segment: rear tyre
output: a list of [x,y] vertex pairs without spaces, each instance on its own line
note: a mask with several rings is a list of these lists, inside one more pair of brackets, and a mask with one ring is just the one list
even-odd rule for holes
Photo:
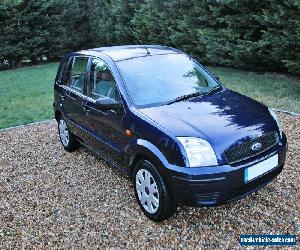
[[62,144],[62,145],[66,151],[71,152],[75,150],[79,147],[79,144],[77,140],[76,141],[76,136],[70,131],[65,121],[61,116],[58,120],[58,129],[60,140]]
[[169,191],[163,178],[155,166],[150,162],[146,160],[141,160],[136,163],[133,179],[134,186],[136,198],[138,202],[140,207],[145,215],[152,220],[158,222],[168,219],[174,212],[176,208],[174,200],[171,196]]

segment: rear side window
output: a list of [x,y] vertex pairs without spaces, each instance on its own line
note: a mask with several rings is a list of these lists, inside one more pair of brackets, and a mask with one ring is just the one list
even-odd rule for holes
[[69,83],[68,86],[78,92],[83,94],[84,92],[86,78],[87,66],[89,58],[87,57],[74,57],[73,59],[72,66]]

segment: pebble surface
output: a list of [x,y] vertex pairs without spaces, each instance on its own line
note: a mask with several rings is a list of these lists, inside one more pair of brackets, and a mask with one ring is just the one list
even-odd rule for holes
[[239,249],[239,234],[296,234],[299,240],[300,227],[300,118],[284,114],[279,114],[289,141],[289,152],[284,170],[273,182],[255,194],[233,203],[215,208],[196,208],[180,207],[173,217],[161,223],[155,223],[147,219],[140,210],[135,199],[132,186],[126,178],[108,166],[94,155],[82,147],[77,152],[69,153],[64,151],[58,139],[56,123],[52,122],[9,130],[0,133],[0,248],[12,249],[19,248],[110,248],[123,249],[152,248],[192,249],[196,248],[209,249],[222,248]]

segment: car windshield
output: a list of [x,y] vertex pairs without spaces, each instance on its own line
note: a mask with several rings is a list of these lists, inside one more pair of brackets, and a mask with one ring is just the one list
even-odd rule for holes
[[194,94],[193,96],[207,93],[218,86],[220,86],[215,79],[206,72],[202,67],[189,57],[183,54],[166,54],[162,55],[158,55],[141,57],[120,61],[118,63],[119,68],[124,79],[126,86],[133,101],[136,106],[147,106],[167,104],[179,99],[184,96]]

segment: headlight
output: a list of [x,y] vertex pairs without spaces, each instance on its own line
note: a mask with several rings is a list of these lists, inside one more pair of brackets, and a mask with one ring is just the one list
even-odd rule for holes
[[271,115],[273,117],[277,124],[279,130],[280,136],[281,139],[282,137],[282,129],[280,120],[278,116],[275,111],[270,108],[268,108]]
[[211,166],[218,165],[216,157],[213,149],[209,143],[205,140],[199,138],[189,137],[178,137],[176,138],[180,141],[184,148],[186,152],[189,162],[190,167]]

